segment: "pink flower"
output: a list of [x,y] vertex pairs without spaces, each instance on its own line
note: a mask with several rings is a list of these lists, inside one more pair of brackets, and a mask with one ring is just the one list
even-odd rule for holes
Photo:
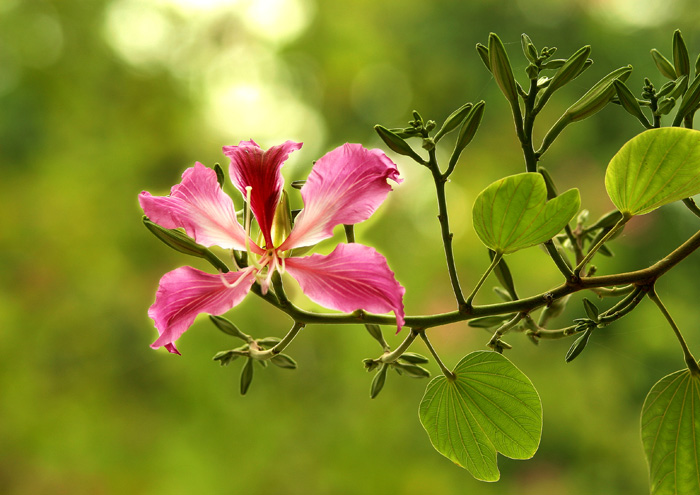
[[250,237],[250,226],[244,227],[238,221],[232,200],[219,186],[215,172],[198,162],[183,173],[181,183],[173,187],[169,196],[155,197],[145,191],[139,195],[140,206],[151,220],[166,228],[182,228],[200,244],[248,252],[249,266],[234,272],[211,274],[189,267],[177,268],[161,277],[155,302],[148,310],[160,335],[151,347],[165,346],[170,352],[178,353],[174,343],[191,325],[199,313],[221,315],[242,301],[254,283],[258,282],[263,292],[267,292],[273,272],[288,273],[297,280],[303,292],[312,300],[325,307],[345,312],[361,309],[377,313],[394,311],[399,330],[404,324],[403,296],[405,289],[397,282],[384,257],[370,247],[355,243],[338,245],[329,255],[314,254],[307,257],[290,257],[290,249],[313,245],[332,236],[335,225],[359,223],[369,218],[384,200],[391,189],[386,179],[400,182],[396,165],[380,150],[368,150],[357,144],[346,144],[328,153],[316,162],[301,192],[305,206],[287,237],[274,223],[275,213],[280,203],[284,183],[280,169],[290,153],[303,145],[290,141],[264,151],[253,141],[241,141],[238,146],[223,147],[223,152],[231,159],[229,171],[233,183],[244,196],[259,227],[262,239],[259,245]]

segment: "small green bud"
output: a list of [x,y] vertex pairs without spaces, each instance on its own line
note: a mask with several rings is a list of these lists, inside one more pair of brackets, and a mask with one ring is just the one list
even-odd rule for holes
[[384,385],[388,368],[388,364],[382,363],[378,371],[375,375],[372,381],[370,391],[370,398],[373,399],[380,393]]
[[688,86],[688,76],[683,75],[675,83],[672,89],[668,94],[668,97],[672,97],[677,100],[684,95]]
[[289,356],[285,354],[278,354],[270,359],[271,363],[281,368],[286,369],[296,369],[297,365],[296,361]]
[[397,372],[404,373],[408,376],[412,378],[430,378],[430,372],[426,369],[420,366],[412,364],[404,364],[397,362],[392,363],[394,368]]
[[584,209],[578,214],[577,219],[577,225],[580,226],[584,225],[588,220],[590,214],[589,210],[585,209]]
[[449,161],[450,167],[454,166],[462,152],[474,137],[481,123],[484,113],[485,103],[483,100],[474,105],[473,107],[466,117],[460,129],[458,138],[457,138],[454,149]]
[[489,43],[488,48],[491,71],[497,83],[507,100],[512,104],[518,104],[518,94],[512,69],[504,46],[501,40],[494,32],[489,35]]
[[365,327],[370,335],[385,349],[388,349],[389,347],[386,341],[383,336],[380,326],[375,324],[365,324]]
[[559,69],[552,78],[552,79],[541,99],[547,99],[554,92],[577,77],[585,70],[589,55],[591,51],[591,47],[586,45],[573,54]]
[[259,346],[265,348],[269,348],[273,347],[279,343],[282,340],[278,337],[270,336],[272,337],[267,337],[260,339],[256,339],[255,341],[258,345]]
[[700,75],[697,75],[686,92],[680,105],[677,113],[674,119],[673,125],[678,126],[687,115],[690,115],[697,110],[697,108],[700,103]]
[[453,130],[462,123],[473,107],[473,103],[466,103],[449,115],[438,132],[434,135],[434,142],[436,143],[445,135]]
[[677,80],[669,81],[663,85],[662,85],[660,89],[654,93],[657,98],[660,98],[667,95],[675,88],[676,88],[676,83],[679,79],[675,79]]
[[228,350],[226,351],[222,351],[216,354],[212,360],[219,361],[221,366],[226,366],[232,361],[244,354],[233,350]]
[[[655,111],[656,115],[665,115],[669,113],[674,107],[676,102],[675,98],[665,98],[659,102],[656,112]],[[680,111],[676,116],[680,115]],[[682,116],[681,118],[678,120],[682,120]]]
[[589,340],[592,333],[592,328],[588,328],[583,335],[578,338],[572,345],[566,355],[565,360],[567,363],[573,361],[585,348]]
[[240,380],[240,391],[241,395],[245,395],[247,392],[252,381],[254,369],[253,368],[253,363],[254,359],[248,358],[242,369]]
[[570,294],[563,297],[552,301],[550,305],[545,307],[540,314],[538,321],[538,325],[542,327],[546,327],[547,323],[552,319],[557,317],[561,315],[565,309],[570,298]]
[[215,163],[214,166],[214,170],[216,174],[217,180],[217,181],[222,189],[223,188],[225,181],[225,177],[224,172],[222,168],[219,163]]
[[529,79],[531,80],[535,80],[537,79],[539,75],[539,71],[538,67],[534,64],[533,65],[532,63],[527,66],[526,70],[526,74],[527,74]]
[[528,60],[534,64],[536,64],[538,60],[538,55],[537,50],[530,38],[527,34],[523,33],[521,36],[521,44],[524,55],[528,58]]
[[412,364],[424,364],[429,362],[428,358],[420,354],[411,352],[406,352],[397,359]]
[[375,130],[379,135],[380,137],[391,150],[401,155],[408,156],[419,163],[424,164],[424,160],[399,136],[388,129],[380,125],[376,125]]
[[674,80],[681,74],[677,75],[673,64],[656,49],[652,49],[650,53],[657,68],[661,74],[665,77],[669,79]]
[[558,196],[558,192],[555,184],[550,174],[546,168],[539,166],[538,171],[543,177],[545,181],[545,184],[547,188],[547,198],[550,199],[554,198]]
[[480,43],[477,43],[476,46],[477,53],[488,70],[491,71],[490,65],[489,52],[488,48],[484,45]]
[[599,315],[599,311],[597,307],[591,301],[584,297],[583,302],[584,308],[589,319],[595,322],[598,322]]
[[223,272],[229,272],[229,267],[208,249],[198,244],[191,238],[179,230],[175,229],[167,229],[150,221],[146,216],[142,216],[142,220],[146,228],[161,241],[176,251],[193,256],[205,259],[211,263],[214,267]]
[[363,360],[363,364],[365,368],[368,372],[370,372],[377,368],[380,364],[377,360],[369,358],[367,358]]
[[690,76],[690,63],[688,50],[681,33],[680,30],[675,30],[673,37],[673,55],[675,71],[678,77],[683,75]]
[[221,316],[209,315],[210,319],[219,330],[227,334],[238,338],[246,342],[252,341],[252,337],[251,337],[240,330],[237,326],[227,319]]
[[629,113],[638,119],[644,127],[651,129],[652,125],[642,111],[638,101],[624,83],[619,80],[615,80],[613,83],[622,107]]

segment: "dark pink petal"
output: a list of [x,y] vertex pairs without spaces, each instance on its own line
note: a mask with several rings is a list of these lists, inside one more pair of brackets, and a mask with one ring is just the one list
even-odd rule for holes
[[333,228],[339,224],[355,224],[368,219],[384,200],[391,188],[386,179],[400,183],[398,168],[382,151],[377,149],[369,150],[358,144],[346,144],[324,155],[317,161],[301,191],[304,202],[304,209],[297,218],[291,234],[281,247],[285,250],[297,247],[313,245],[333,235]]
[[373,248],[355,243],[341,244],[329,255],[314,254],[308,257],[286,259],[286,270],[298,281],[303,292],[313,301],[325,307],[348,313],[360,309],[375,313],[395,312],[399,331],[404,323],[403,297],[405,290],[396,280],[393,272],[389,269],[386,259]]
[[152,221],[166,228],[184,228],[187,234],[192,237],[200,244],[207,247],[215,245],[225,248],[245,250],[245,232],[237,219],[232,199],[222,191],[218,183],[215,171],[197,162],[194,167],[188,169],[183,173],[181,183],[172,187],[170,196],[153,196],[144,190],[139,196],[139,202],[145,213]]
[[167,273],[161,278],[154,303],[149,309],[148,314],[154,321],[160,336],[150,347],[155,348],[165,346],[170,352],[179,354],[174,343],[192,324],[198,314],[203,313],[221,315],[242,301],[255,280],[255,271],[249,270],[213,275],[185,266]]
[[273,248],[270,231],[275,211],[280,198],[284,182],[281,173],[281,168],[290,153],[301,148],[302,143],[287,141],[281,145],[272,147],[266,151],[262,150],[255,142],[251,141],[241,141],[238,146],[223,146],[223,153],[231,159],[229,170],[231,178],[234,184],[245,197],[247,185],[252,188],[250,206],[265,239],[267,248]]

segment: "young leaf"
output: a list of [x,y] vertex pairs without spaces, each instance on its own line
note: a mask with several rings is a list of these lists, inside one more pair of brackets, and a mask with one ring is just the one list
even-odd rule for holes
[[605,182],[607,192],[614,205],[626,216],[642,215],[666,204],[700,193],[700,131],[683,128],[660,128],[645,131],[628,141],[611,160],[607,168]]
[[668,375],[654,385],[645,400],[641,418],[641,434],[650,474],[650,490],[652,495],[700,494],[700,423],[697,419],[697,410],[700,405],[700,379],[692,374],[687,368]]
[[539,445],[542,428],[542,408],[538,393],[528,378],[506,358],[499,353],[487,351],[476,351],[463,358],[454,369],[455,380],[448,380],[444,375],[435,378],[429,383],[419,409],[420,420],[436,450],[456,464],[468,470],[475,478],[485,481],[497,481],[500,476],[497,464],[497,452],[512,459],[527,459],[533,456]]
[[551,238],[564,228],[579,209],[580,203],[579,193],[577,189],[568,190],[559,196],[548,201],[545,182],[540,174],[530,172],[507,177],[493,183],[480,193],[475,200],[473,211],[473,224],[477,234],[486,246],[497,253],[508,254],[543,242]]

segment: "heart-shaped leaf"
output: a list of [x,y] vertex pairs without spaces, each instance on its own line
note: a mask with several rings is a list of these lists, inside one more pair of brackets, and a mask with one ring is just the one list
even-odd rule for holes
[[487,351],[476,351],[464,357],[454,369],[455,380],[440,376],[429,383],[419,409],[420,420],[436,450],[458,465],[468,470],[475,478],[485,481],[497,481],[500,476],[497,464],[497,453],[515,459],[531,459],[539,445],[542,428],[542,411],[540,397],[529,379],[505,357],[498,353]]
[[493,183],[481,192],[476,198],[473,210],[473,224],[477,234],[486,246],[500,254],[508,254],[547,241],[560,232],[577,212],[581,204],[578,189],[572,189],[548,201],[545,181],[540,174],[530,172],[507,177]]
[[663,205],[700,193],[700,131],[684,128],[673,127],[647,130],[626,143],[611,160],[606,171],[605,185],[609,196],[613,203],[624,215],[631,216],[645,214]]
[[641,431],[644,448],[650,471],[650,486],[652,495],[700,495],[700,378],[691,374],[690,370],[686,369],[671,374],[656,383],[647,396],[643,408],[641,420]]

